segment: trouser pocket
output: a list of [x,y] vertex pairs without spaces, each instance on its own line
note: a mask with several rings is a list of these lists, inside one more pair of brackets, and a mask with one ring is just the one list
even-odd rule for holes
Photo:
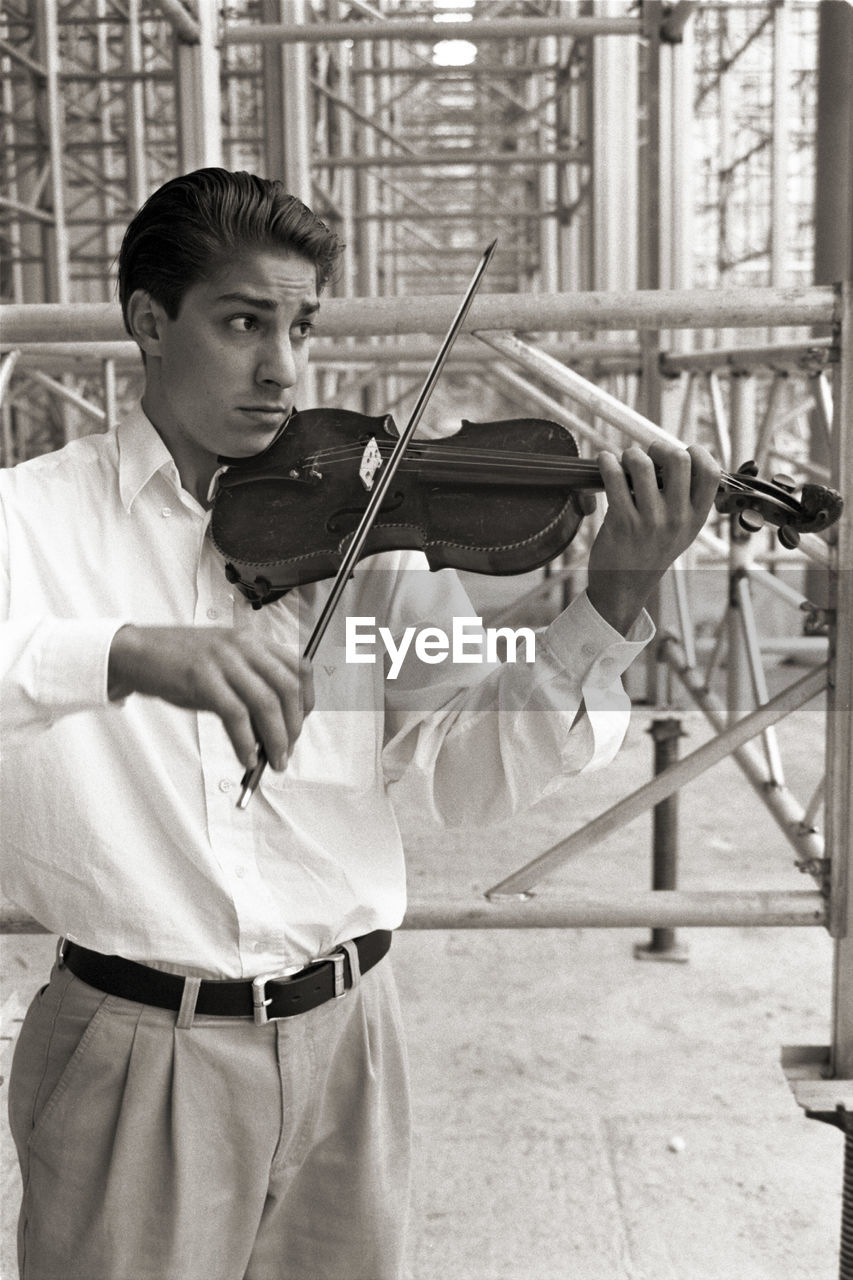
[[68,970],[55,967],[49,984],[38,992],[27,1011],[15,1049],[9,1085],[9,1114],[10,1126],[24,1174],[28,1147],[42,1120],[59,1100],[96,1030],[98,1014],[107,998],[104,994],[76,980]]

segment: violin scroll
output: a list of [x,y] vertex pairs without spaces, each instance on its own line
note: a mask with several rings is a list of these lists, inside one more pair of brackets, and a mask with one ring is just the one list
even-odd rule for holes
[[843,499],[836,490],[810,482],[803,485],[799,499],[793,497],[797,486],[790,477],[781,475],[768,482],[758,478],[758,466],[751,460],[740,466],[735,474],[724,474],[715,501],[716,510],[722,514],[737,515],[739,526],[747,533],[756,532],[768,523],[776,527],[780,543],[787,549],[795,549],[803,533],[819,533],[839,520],[843,507]]

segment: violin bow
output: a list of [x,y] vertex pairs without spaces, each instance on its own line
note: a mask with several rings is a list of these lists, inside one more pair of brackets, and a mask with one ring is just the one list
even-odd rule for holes
[[[406,426],[399,436],[389,457],[380,470],[379,478],[341,562],[325,604],[306,644],[303,657],[312,660],[334,614],[346,584],[361,553],[400,463],[412,438],[464,321],[485,272],[497,246],[497,238],[485,250],[427,376]],[[257,745],[257,762],[245,772],[241,782],[241,793],[237,803],[239,809],[246,810],[269,760],[261,743]]]

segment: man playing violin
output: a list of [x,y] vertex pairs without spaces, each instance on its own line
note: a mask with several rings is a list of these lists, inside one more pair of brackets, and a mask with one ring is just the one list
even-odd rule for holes
[[[617,752],[629,712],[620,676],[652,635],[642,604],[670,563],[699,533],[718,487],[717,465],[702,448],[600,455],[608,508],[590,555],[588,589],[545,630],[533,664],[429,664],[409,655],[397,680],[384,680],[381,667],[343,663],[343,613],[313,669],[301,659],[303,633],[320,610],[328,583],[312,583],[257,611],[230,586],[207,533],[211,483],[222,459],[259,454],[288,419],[308,357],[311,326],[340,249],[334,234],[276,181],[204,169],[166,183],[131,221],[118,260],[124,322],[144,357],[145,394],[114,432],[82,439],[0,475],[4,876],[6,894],[63,939],[55,969],[28,1012],[15,1053],[9,1108],[24,1181],[19,1243],[22,1276],[32,1280],[384,1280],[401,1275],[408,1189],[409,1129],[405,1052],[387,949],[406,907],[403,855],[394,806],[408,805],[437,825],[498,823]],[[454,572],[427,573],[421,553],[398,550],[361,561],[343,599],[346,615],[374,616],[393,632],[474,614]],[[240,768],[250,767],[260,743],[271,764],[245,812],[235,806]]]

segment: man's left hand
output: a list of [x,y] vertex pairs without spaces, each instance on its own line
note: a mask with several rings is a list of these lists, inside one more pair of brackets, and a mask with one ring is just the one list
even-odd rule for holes
[[656,444],[646,452],[638,446],[627,447],[620,460],[609,450],[597,456],[609,507],[591,549],[589,563],[588,596],[600,615],[624,635],[629,630],[650,594],[672,562],[693,542],[706,521],[719,486],[720,467],[706,449],[696,445],[686,448]]

